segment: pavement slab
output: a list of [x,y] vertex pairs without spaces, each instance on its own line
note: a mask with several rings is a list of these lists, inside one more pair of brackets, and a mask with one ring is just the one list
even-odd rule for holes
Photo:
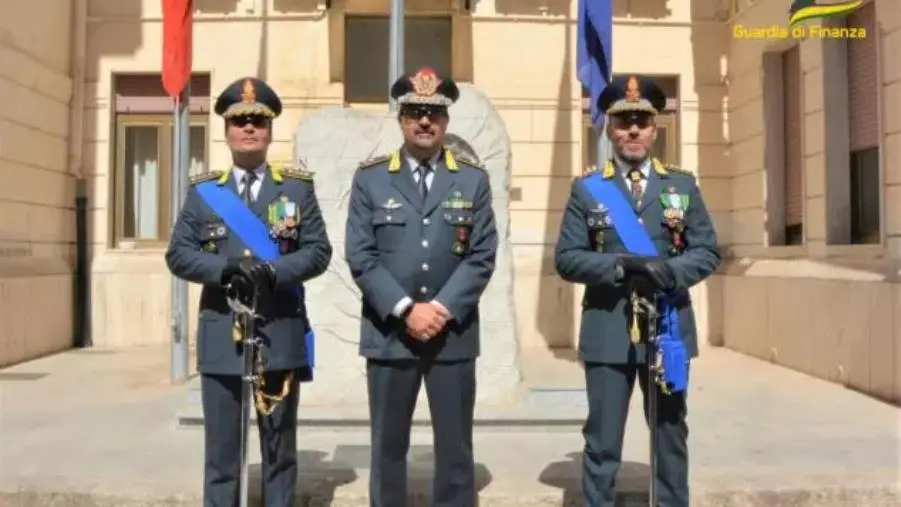
[[[186,387],[169,385],[167,348],[141,348],[116,351],[72,351],[0,370],[0,505],[16,507],[184,507],[200,505],[199,489],[202,467],[202,430],[180,427],[174,415],[184,406]],[[901,409],[841,387],[722,349],[712,349],[695,364],[690,396],[692,507],[862,507],[899,507],[899,455],[901,451]],[[581,432],[574,426],[489,426],[476,430],[475,446],[482,507],[579,505]],[[299,429],[300,486],[296,506],[368,506],[369,435],[367,427],[332,427],[312,425]],[[622,505],[646,505],[648,435],[640,414],[640,396],[635,396],[626,439],[620,483]],[[431,434],[426,426],[414,430],[410,459],[410,505],[428,505],[432,465]],[[252,457],[254,478],[258,476],[256,452]],[[345,407],[358,414],[360,407]]]

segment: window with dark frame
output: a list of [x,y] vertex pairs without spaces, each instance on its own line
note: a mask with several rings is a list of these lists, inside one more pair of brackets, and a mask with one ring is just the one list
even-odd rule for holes
[[802,245],[804,240],[803,221],[803,159],[802,136],[803,115],[801,92],[802,83],[799,46],[795,45],[782,53],[782,62],[784,121],[784,158],[785,220],[785,245]]
[[[881,242],[880,190],[879,105],[878,47],[874,36],[864,39],[846,41],[848,80],[849,136],[850,160],[849,168],[850,206],[850,244],[877,244]],[[873,3],[869,3],[854,11],[846,19],[847,26],[864,26],[868,33],[876,33],[878,28],[875,22],[875,7]]]
[[879,147],[874,147],[851,152],[850,163],[850,172],[851,244],[877,244],[881,241],[880,234],[880,206]]
[[[171,99],[163,91],[159,74],[114,75],[115,113],[115,125],[112,150],[111,180],[113,184],[111,215],[111,238],[113,247],[161,247],[168,241],[171,219],[172,146],[174,127]],[[190,139],[191,175],[207,170],[208,120],[210,83],[208,75],[197,75],[192,78],[191,118]]]
[[[387,16],[365,16],[347,15],[345,19],[345,60],[344,103],[387,103],[389,90],[388,73],[389,20]],[[405,18],[404,51],[405,72],[411,72],[422,67],[430,67],[440,75],[452,76],[452,21],[450,16],[419,17],[412,16]]]

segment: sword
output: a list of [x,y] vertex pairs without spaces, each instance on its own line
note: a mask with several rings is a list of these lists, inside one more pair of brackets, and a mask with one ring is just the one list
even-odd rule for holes
[[657,459],[657,439],[658,385],[658,378],[659,366],[657,362],[656,346],[658,341],[657,324],[659,313],[657,307],[658,299],[655,294],[651,300],[639,297],[635,299],[642,308],[646,316],[648,329],[648,337],[646,345],[647,387],[648,407],[650,463],[649,500],[649,507],[657,507],[657,492],[656,481],[658,464]]
[[255,321],[258,316],[256,313],[259,291],[255,289],[250,307],[243,303],[235,290],[230,285],[227,300],[229,306],[238,318],[241,319],[243,335],[243,363],[241,401],[240,453],[239,507],[248,507],[249,499],[249,436],[251,413],[253,405],[253,391],[256,380],[254,373],[254,360],[259,339],[255,335]]

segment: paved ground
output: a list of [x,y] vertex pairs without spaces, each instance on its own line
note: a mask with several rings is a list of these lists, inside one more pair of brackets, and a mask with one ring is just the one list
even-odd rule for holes
[[[202,454],[201,431],[177,428],[175,413],[184,405],[185,388],[168,386],[167,348],[118,351],[73,351],[0,371],[0,506],[106,507],[197,506]],[[851,391],[717,348],[706,352],[695,368],[690,398],[693,507],[734,506],[888,507],[901,505],[898,494],[901,411]],[[561,427],[554,430],[521,428],[501,431],[492,427],[476,432],[476,447],[483,507],[578,505],[580,435],[575,427]],[[329,430],[318,428],[301,430],[302,495],[297,505],[367,506],[368,436],[366,429]],[[626,443],[626,465],[621,478],[624,505],[647,505],[641,494],[647,482],[647,435],[638,418],[632,417]],[[425,429],[415,434],[411,460],[411,495],[425,506],[430,478],[430,433]],[[577,370],[567,382],[577,382]]]

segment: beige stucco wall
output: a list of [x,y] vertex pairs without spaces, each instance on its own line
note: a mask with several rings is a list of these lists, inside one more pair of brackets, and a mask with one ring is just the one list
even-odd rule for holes
[[[580,88],[575,78],[575,2],[549,1],[543,14],[533,3],[482,0],[472,18],[472,38],[479,42],[470,60],[460,65],[471,68],[475,83],[489,95],[505,121],[513,144],[512,188],[520,197],[511,204],[512,241],[515,249],[517,309],[520,339],[524,347],[566,346],[574,342],[578,289],[561,281],[553,271],[552,250],[561,213],[572,178],[582,170]],[[106,244],[110,130],[109,92],[112,72],[157,70],[160,59],[159,7],[145,2],[140,11],[113,0],[91,0],[88,59],[96,64],[88,68],[88,151],[93,155],[95,211],[92,222],[95,232],[93,335],[96,344],[111,345],[158,342],[168,340],[169,280],[159,252],[112,251]],[[728,183],[714,172],[724,164],[722,57],[728,34],[724,26],[707,21],[713,14],[684,5],[650,11],[639,2],[622,2],[615,29],[617,71],[679,75],[681,90],[681,156],[685,167],[710,167],[699,175],[717,221],[729,210]],[[261,2],[221,2],[227,12],[204,12],[196,17],[194,69],[211,72],[214,92],[239,75],[263,73],[285,101],[285,112],[277,125],[273,158],[289,159],[291,130],[305,112],[320,106],[341,103],[342,84],[329,82],[328,20],[306,10],[283,11],[278,0],[269,7],[269,47],[262,67],[259,47]],[[211,162],[214,167],[227,165],[229,157],[218,128],[211,131]],[[703,330],[707,328],[705,287],[696,289]],[[535,50],[528,66],[511,65],[524,46]],[[410,2],[410,10],[433,10],[442,0]],[[728,226],[720,224],[726,239]]]
[[69,100],[71,91],[70,66],[70,37],[71,11],[57,0],[32,0],[28,2],[0,2],[0,94],[4,104],[0,111],[0,171],[5,181],[0,187],[0,297],[0,366],[67,348],[72,340],[72,289],[75,179],[69,174],[68,161]]
[[[901,398],[901,325],[892,318],[901,308],[893,261],[901,248],[901,120],[901,64],[890,49],[881,51],[884,188],[884,246],[854,247],[827,245],[828,215],[823,107],[824,87],[837,85],[823,73],[823,44],[816,41],[803,42],[806,247],[767,247],[762,53],[779,42],[732,41],[728,24],[714,19],[716,2],[664,2],[653,0],[615,1],[615,72],[679,75],[680,163],[696,172],[721,240],[731,254],[722,274],[694,289],[703,341],[724,345],[889,398]],[[480,0],[470,22],[474,44],[458,43],[466,58],[456,62],[489,95],[507,124],[513,151],[511,221],[516,263],[516,307],[522,347],[571,346],[577,328],[580,290],[559,280],[552,270],[552,247],[571,180],[582,168],[580,90],[575,78],[575,1]],[[0,80],[13,105],[0,115],[3,131],[0,160],[42,183],[0,192],[0,206],[6,215],[23,218],[3,223],[3,253],[27,243],[31,260],[0,257],[0,308],[15,315],[47,314],[15,296],[27,285],[30,301],[39,300],[59,318],[14,319],[13,332],[0,337],[0,364],[65,347],[69,343],[72,218],[73,183],[65,174],[70,33],[69,18],[28,15],[48,8],[37,0],[15,7],[0,7],[0,20],[13,36],[0,43],[4,74],[28,89]],[[109,248],[112,74],[118,72],[158,70],[162,55],[159,2],[89,1],[83,147],[91,209],[93,341],[99,347],[162,343],[169,339],[169,278],[160,251],[116,250]],[[262,75],[279,91],[287,108],[277,127],[272,159],[290,159],[290,133],[305,112],[342,101],[342,84],[330,79],[329,20],[313,9],[314,1],[269,0],[268,47],[260,52],[262,0],[206,0],[195,20],[195,70],[211,72],[214,94],[238,75]],[[760,0],[734,18],[745,25],[785,25],[783,0]],[[895,0],[877,0],[883,48],[901,46],[901,5]],[[212,117],[210,157],[212,167],[227,166],[229,155]],[[411,10],[433,9],[444,0],[410,1]],[[523,47],[534,48],[526,66],[519,64]],[[42,139],[41,149],[27,149],[35,139]],[[24,127],[38,134],[21,138]],[[348,0],[365,9],[366,0]]]
[[[837,381],[886,399],[901,400],[901,322],[894,317],[901,313],[901,296],[895,259],[901,251],[901,202],[898,185],[901,181],[901,68],[896,49],[901,46],[901,4],[895,0],[875,0],[880,33],[870,35],[880,40],[883,179],[883,245],[849,246],[826,244],[837,213],[844,213],[829,203],[827,127],[824,118],[824,95],[827,87],[842,86],[841,77],[823,74],[824,41],[810,39],[801,43],[801,63],[805,84],[803,89],[804,221],[806,247],[766,247],[766,192],[762,52],[785,44],[781,41],[732,41],[729,56],[729,136],[733,144],[727,166],[733,194],[731,226],[734,259],[729,263],[722,283],[725,345],[826,379]],[[738,22],[750,26],[785,25],[785,1],[761,0],[738,16]]]

